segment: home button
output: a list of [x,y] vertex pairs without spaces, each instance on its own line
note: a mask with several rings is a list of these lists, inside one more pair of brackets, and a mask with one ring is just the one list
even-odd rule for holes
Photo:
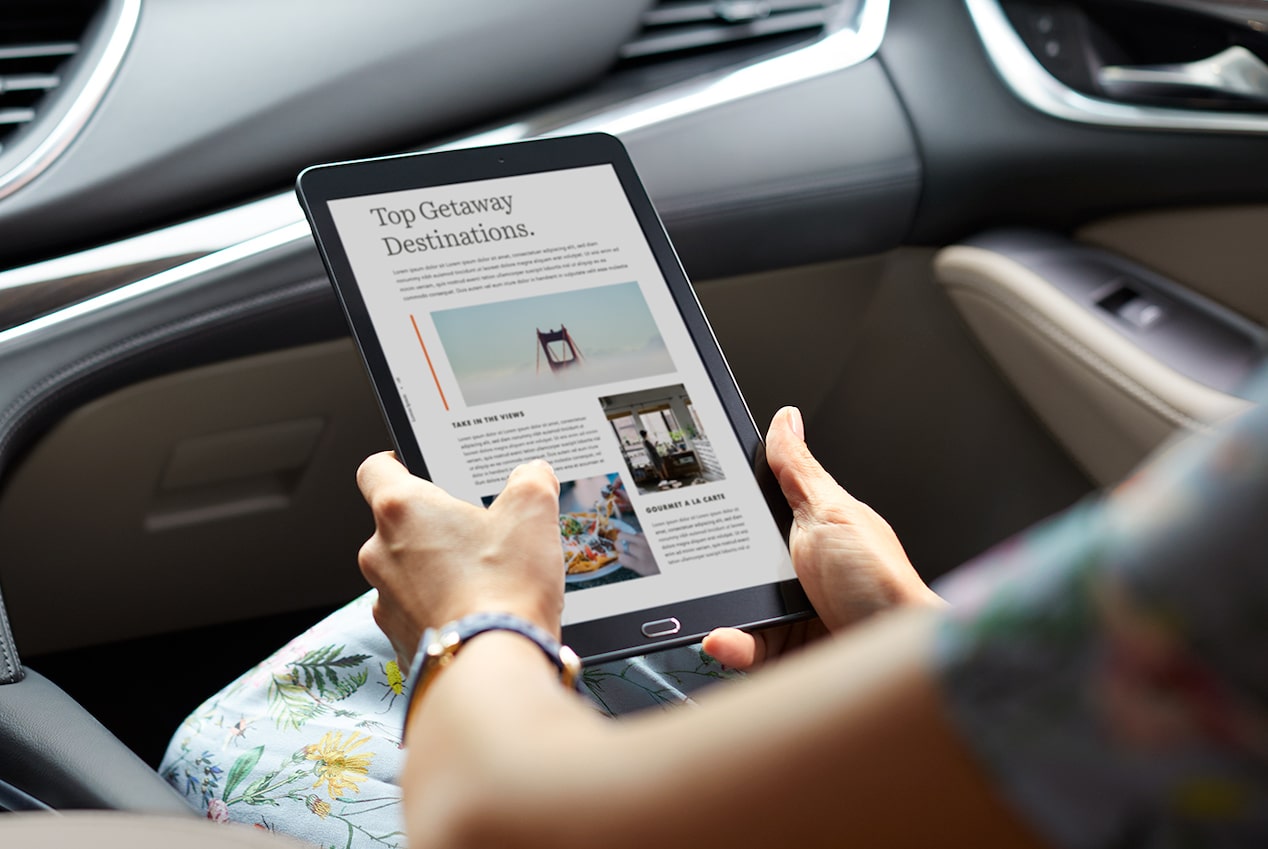
[[656,620],[645,623],[641,626],[641,631],[644,636],[648,638],[655,638],[669,636],[676,634],[681,630],[681,624],[679,620],[671,617],[671,618]]

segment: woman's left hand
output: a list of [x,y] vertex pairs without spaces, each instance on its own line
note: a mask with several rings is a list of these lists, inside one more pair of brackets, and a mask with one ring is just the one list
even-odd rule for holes
[[558,482],[548,463],[536,460],[513,470],[502,492],[487,510],[454,498],[435,485],[410,474],[390,451],[371,456],[358,469],[357,482],[375,517],[376,533],[360,548],[359,563],[364,576],[380,593],[374,608],[375,619],[392,643],[403,671],[410,661],[423,631],[475,612],[500,611],[523,617],[558,637],[563,603],[564,572],[558,525]]

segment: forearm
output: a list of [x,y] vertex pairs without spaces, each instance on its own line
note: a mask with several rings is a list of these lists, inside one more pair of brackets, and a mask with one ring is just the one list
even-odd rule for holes
[[939,617],[929,610],[907,610],[886,615],[784,661],[739,686],[720,691],[697,711],[679,711],[662,727],[653,715],[639,721],[641,741],[630,748],[674,770],[655,783],[666,789],[648,803],[649,810],[674,812],[654,819],[663,832],[650,841],[692,846],[923,847],[945,843],[948,835],[979,849],[1040,846],[1011,815],[945,719],[939,688],[931,667],[933,634]]
[[[474,638],[436,678],[412,712],[405,743],[410,753],[402,780],[411,847],[503,845],[497,839],[505,821],[522,821],[530,811],[522,810],[540,801],[552,811],[568,810],[561,798],[566,784],[579,778],[571,752],[608,734],[608,724],[582,697],[561,687],[558,672],[535,645],[520,635],[492,631]],[[525,822],[518,846],[551,845],[550,834]]]
[[862,845],[927,845],[952,832],[981,847],[1035,845],[1003,808],[942,717],[939,696],[927,666],[932,622],[928,613],[914,612],[885,618],[704,701],[701,711],[681,710],[610,722],[559,688],[553,669],[530,643],[513,635],[489,635],[473,642],[442,675],[416,710],[408,741],[412,752],[405,781],[411,843],[416,846],[590,846],[597,840],[614,849],[626,845],[839,846],[847,836]]

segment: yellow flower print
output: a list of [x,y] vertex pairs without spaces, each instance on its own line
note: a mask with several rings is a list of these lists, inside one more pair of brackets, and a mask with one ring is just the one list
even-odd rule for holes
[[309,810],[323,819],[327,817],[331,811],[331,807],[329,803],[321,799],[315,795],[309,795],[306,800],[306,804]]
[[373,753],[351,754],[352,751],[372,739],[370,735],[361,736],[353,731],[345,742],[342,733],[332,731],[326,733],[317,744],[307,746],[304,750],[306,759],[317,763],[315,773],[317,780],[313,785],[314,789],[326,781],[328,794],[332,799],[343,795],[349,790],[360,793],[357,783],[366,779]]

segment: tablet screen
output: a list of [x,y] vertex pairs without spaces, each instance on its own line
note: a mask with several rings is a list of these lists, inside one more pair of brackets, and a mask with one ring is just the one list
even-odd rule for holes
[[788,552],[743,450],[615,170],[609,163],[329,200],[328,209],[430,478],[452,494],[478,504],[491,502],[515,465],[540,456],[550,461],[561,483],[560,527],[566,573],[565,626],[794,578]]

